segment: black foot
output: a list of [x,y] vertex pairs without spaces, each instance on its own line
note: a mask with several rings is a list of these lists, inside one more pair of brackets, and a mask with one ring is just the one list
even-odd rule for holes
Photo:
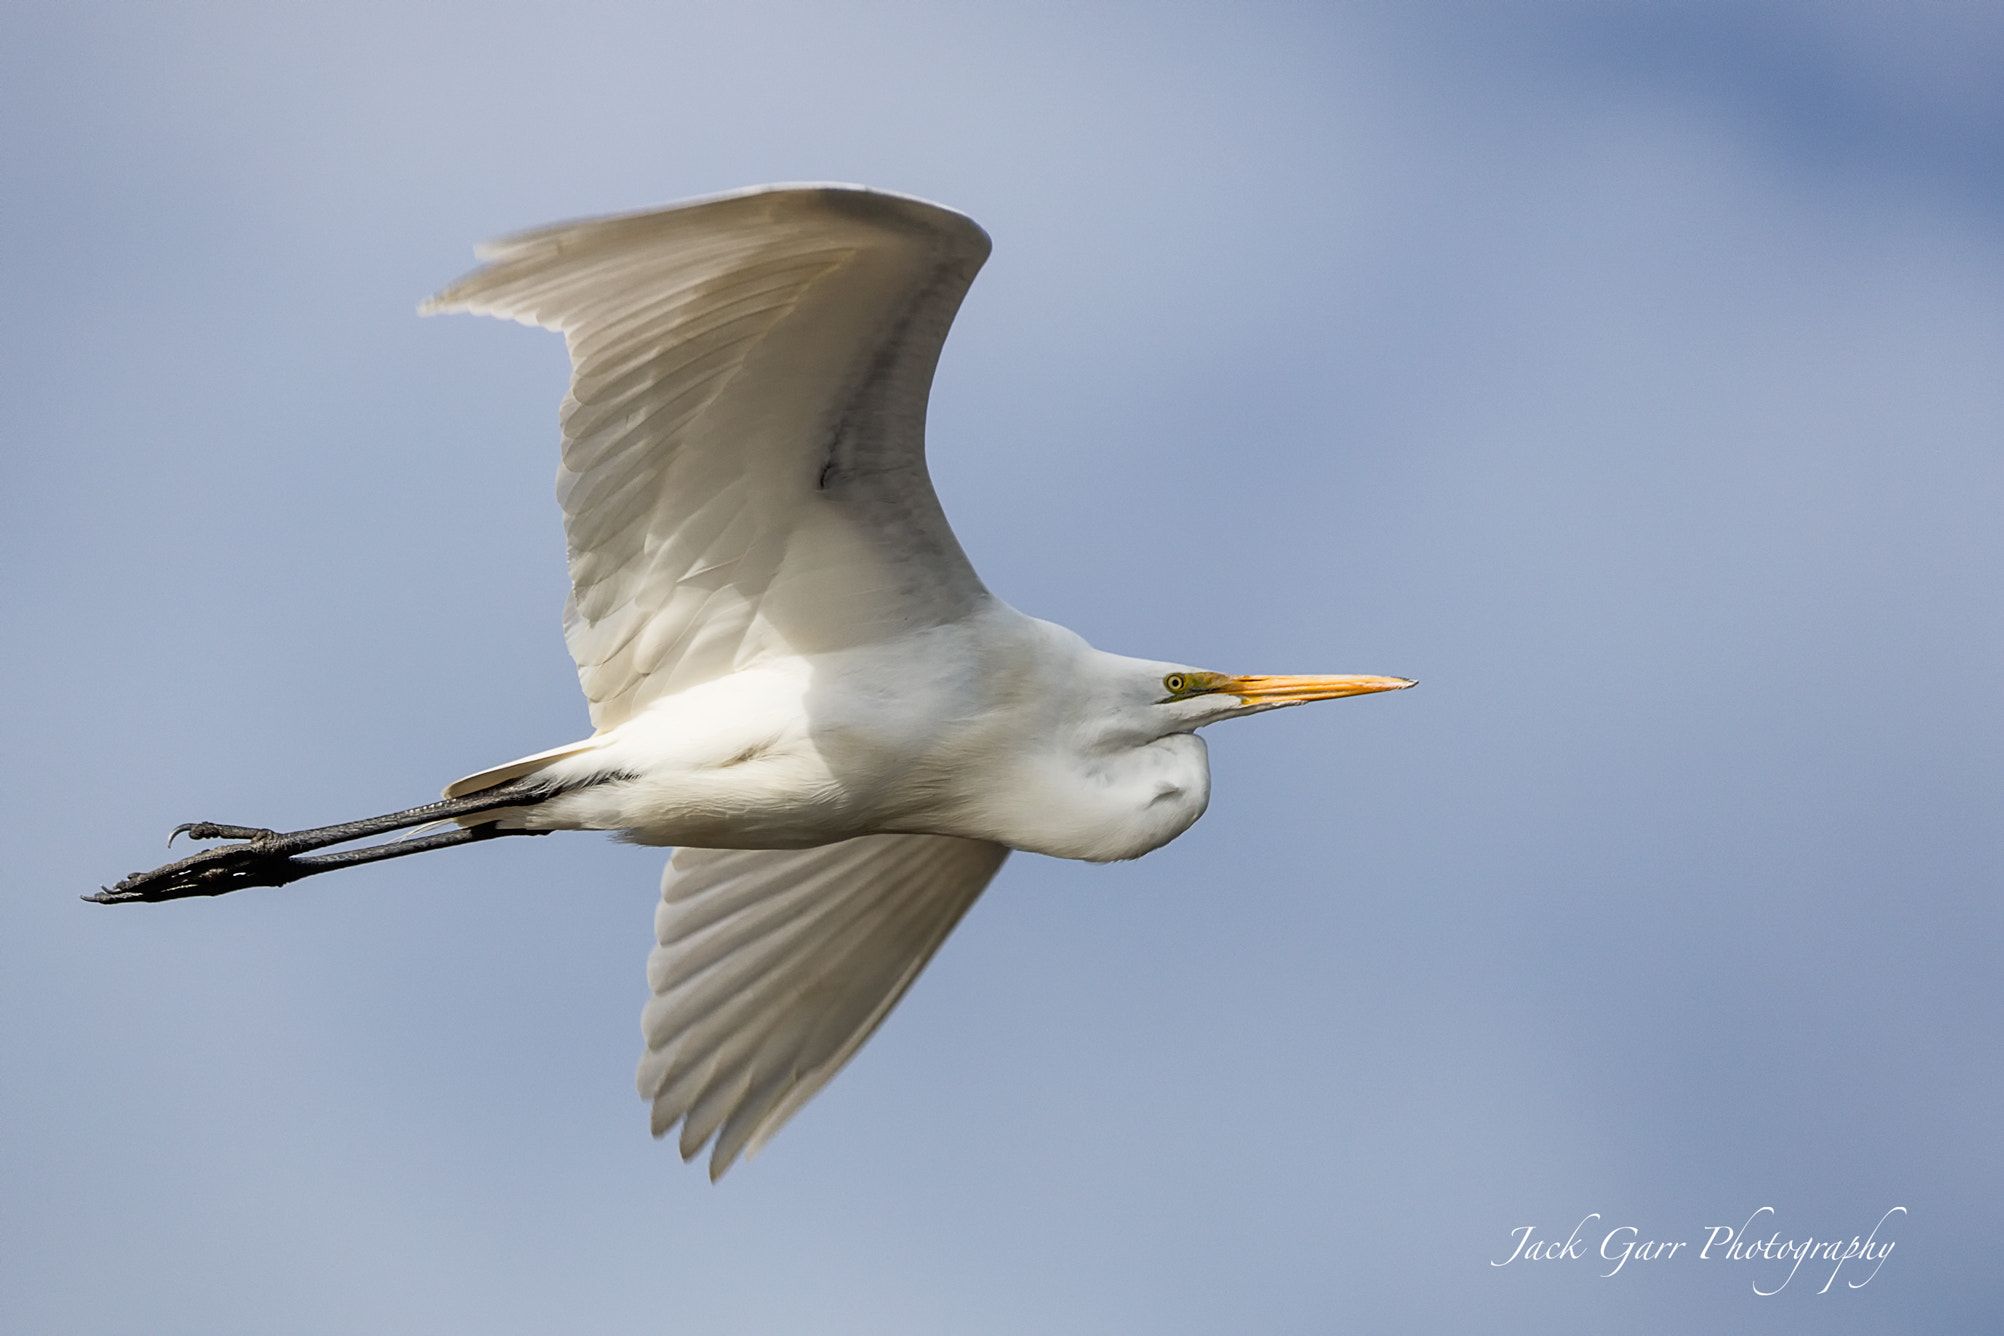
[[267,829],[192,823],[176,830],[197,839],[235,838],[249,841],[209,849],[149,872],[133,874],[85,900],[98,903],[154,902],[194,896],[213,896],[251,887],[283,885],[311,873],[312,869],[292,858],[284,846],[284,837]]
[[191,840],[200,841],[219,839],[230,839],[248,841],[279,838],[279,832],[266,828],[254,828],[203,822],[183,823],[170,833],[168,847],[172,846],[176,838],[186,834]]
[[[457,825],[461,819],[505,808],[532,805],[552,795],[528,779],[459,797],[353,822],[293,832],[202,822],[183,824],[169,839],[185,834],[196,840],[223,839],[241,841],[205,850],[146,873],[136,873],[84,900],[107,904],[162,901],[197,896],[213,896],[251,887],[278,886],[336,868],[384,860],[506,835],[538,834],[542,831],[500,830],[491,824]],[[330,853],[313,851],[424,825],[451,825],[450,830]]]

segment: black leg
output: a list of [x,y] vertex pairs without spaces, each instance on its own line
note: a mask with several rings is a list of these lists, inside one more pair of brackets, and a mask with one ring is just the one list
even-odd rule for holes
[[477,793],[358,821],[290,833],[211,823],[189,823],[174,831],[198,839],[228,838],[246,841],[206,850],[145,873],[136,873],[86,900],[106,904],[161,901],[194,896],[212,896],[257,886],[277,886],[337,868],[404,856],[500,836],[547,833],[481,825],[325,855],[303,856],[314,850],[392,831],[509,807],[530,805],[552,795],[550,790],[519,781]]

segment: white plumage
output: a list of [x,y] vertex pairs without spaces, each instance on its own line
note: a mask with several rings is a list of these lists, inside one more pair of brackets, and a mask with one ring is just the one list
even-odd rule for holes
[[927,393],[946,330],[991,244],[968,218],[922,202],[865,190],[798,188],[747,192],[662,211],[556,226],[481,248],[490,265],[430,300],[423,309],[503,316],[565,333],[575,370],[562,412],[563,458],[559,479],[574,590],[565,626],[596,729],[616,728],[654,700],[726,675],[764,657],[855,647],[964,617],[986,594],[943,517],[924,466],[923,435]]
[[682,1118],[681,1153],[690,1158],[715,1131],[712,1172],[720,1173],[741,1150],[750,1154],[841,1067],[883,1019],[1002,864],[1008,850],[993,842],[929,835],[872,835],[799,851],[677,850],[664,879],[647,979],[654,996],[642,1015],[647,1048],[637,1073],[640,1093],[653,1101],[652,1129],[658,1137]]
[[[1021,615],[985,590],[948,527],[925,470],[923,421],[932,374],[950,323],[990,244],[967,217],[916,199],[841,185],[757,189],[652,212],[549,227],[482,248],[487,264],[423,308],[497,315],[563,332],[573,361],[559,476],[573,590],[564,625],[595,727],[592,737],[463,778],[430,807],[290,836],[238,827],[194,826],[195,837],[247,839],[121,883],[99,899],[161,899],[282,883],[334,867],[497,834],[610,829],[643,843],[680,846],[664,877],[638,1081],[658,1136],[679,1123],[685,1159],[712,1140],[711,1176],[759,1145],[832,1076],[883,1019],[1014,848],[1094,861],[1137,857],[1179,835],[1205,810],[1210,779],[1199,726],[1264,709],[1411,685],[1382,677],[1238,677],[1098,652],[1068,630]],[[455,834],[309,859],[305,851],[442,816],[462,824]]]

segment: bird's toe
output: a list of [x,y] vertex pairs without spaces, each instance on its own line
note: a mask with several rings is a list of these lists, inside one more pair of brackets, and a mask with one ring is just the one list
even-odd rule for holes
[[277,838],[280,833],[268,828],[256,828],[205,822],[193,822],[180,825],[171,833],[168,841],[170,848],[175,838],[184,835],[195,841],[226,839],[249,841]]

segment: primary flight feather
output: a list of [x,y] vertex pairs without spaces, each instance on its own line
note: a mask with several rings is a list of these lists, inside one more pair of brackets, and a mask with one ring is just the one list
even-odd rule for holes
[[[1240,677],[1098,652],[1068,630],[1021,615],[986,591],[951,533],[925,471],[924,419],[931,378],[953,315],[990,249],[987,235],[967,217],[922,200],[849,186],[779,186],[525,233],[481,249],[486,264],[422,308],[501,316],[563,332],[572,360],[559,481],[572,583],[564,629],[590,709],[593,736],[457,780],[438,804],[305,832],[194,823],[191,836],[240,840],[123,881],[94,899],[113,903],[215,894],[474,840],[568,829],[614,830],[642,843],[679,846],[663,879],[638,1082],[658,1136],[677,1126],[685,1159],[711,1144],[711,1177],[756,1148],[833,1075],[882,1020],[1014,848],[1091,861],[1134,858],[1176,837],[1203,813],[1210,785],[1200,726],[1269,708],[1411,686],[1401,677]],[[449,831],[326,854],[313,850],[440,820]]]

